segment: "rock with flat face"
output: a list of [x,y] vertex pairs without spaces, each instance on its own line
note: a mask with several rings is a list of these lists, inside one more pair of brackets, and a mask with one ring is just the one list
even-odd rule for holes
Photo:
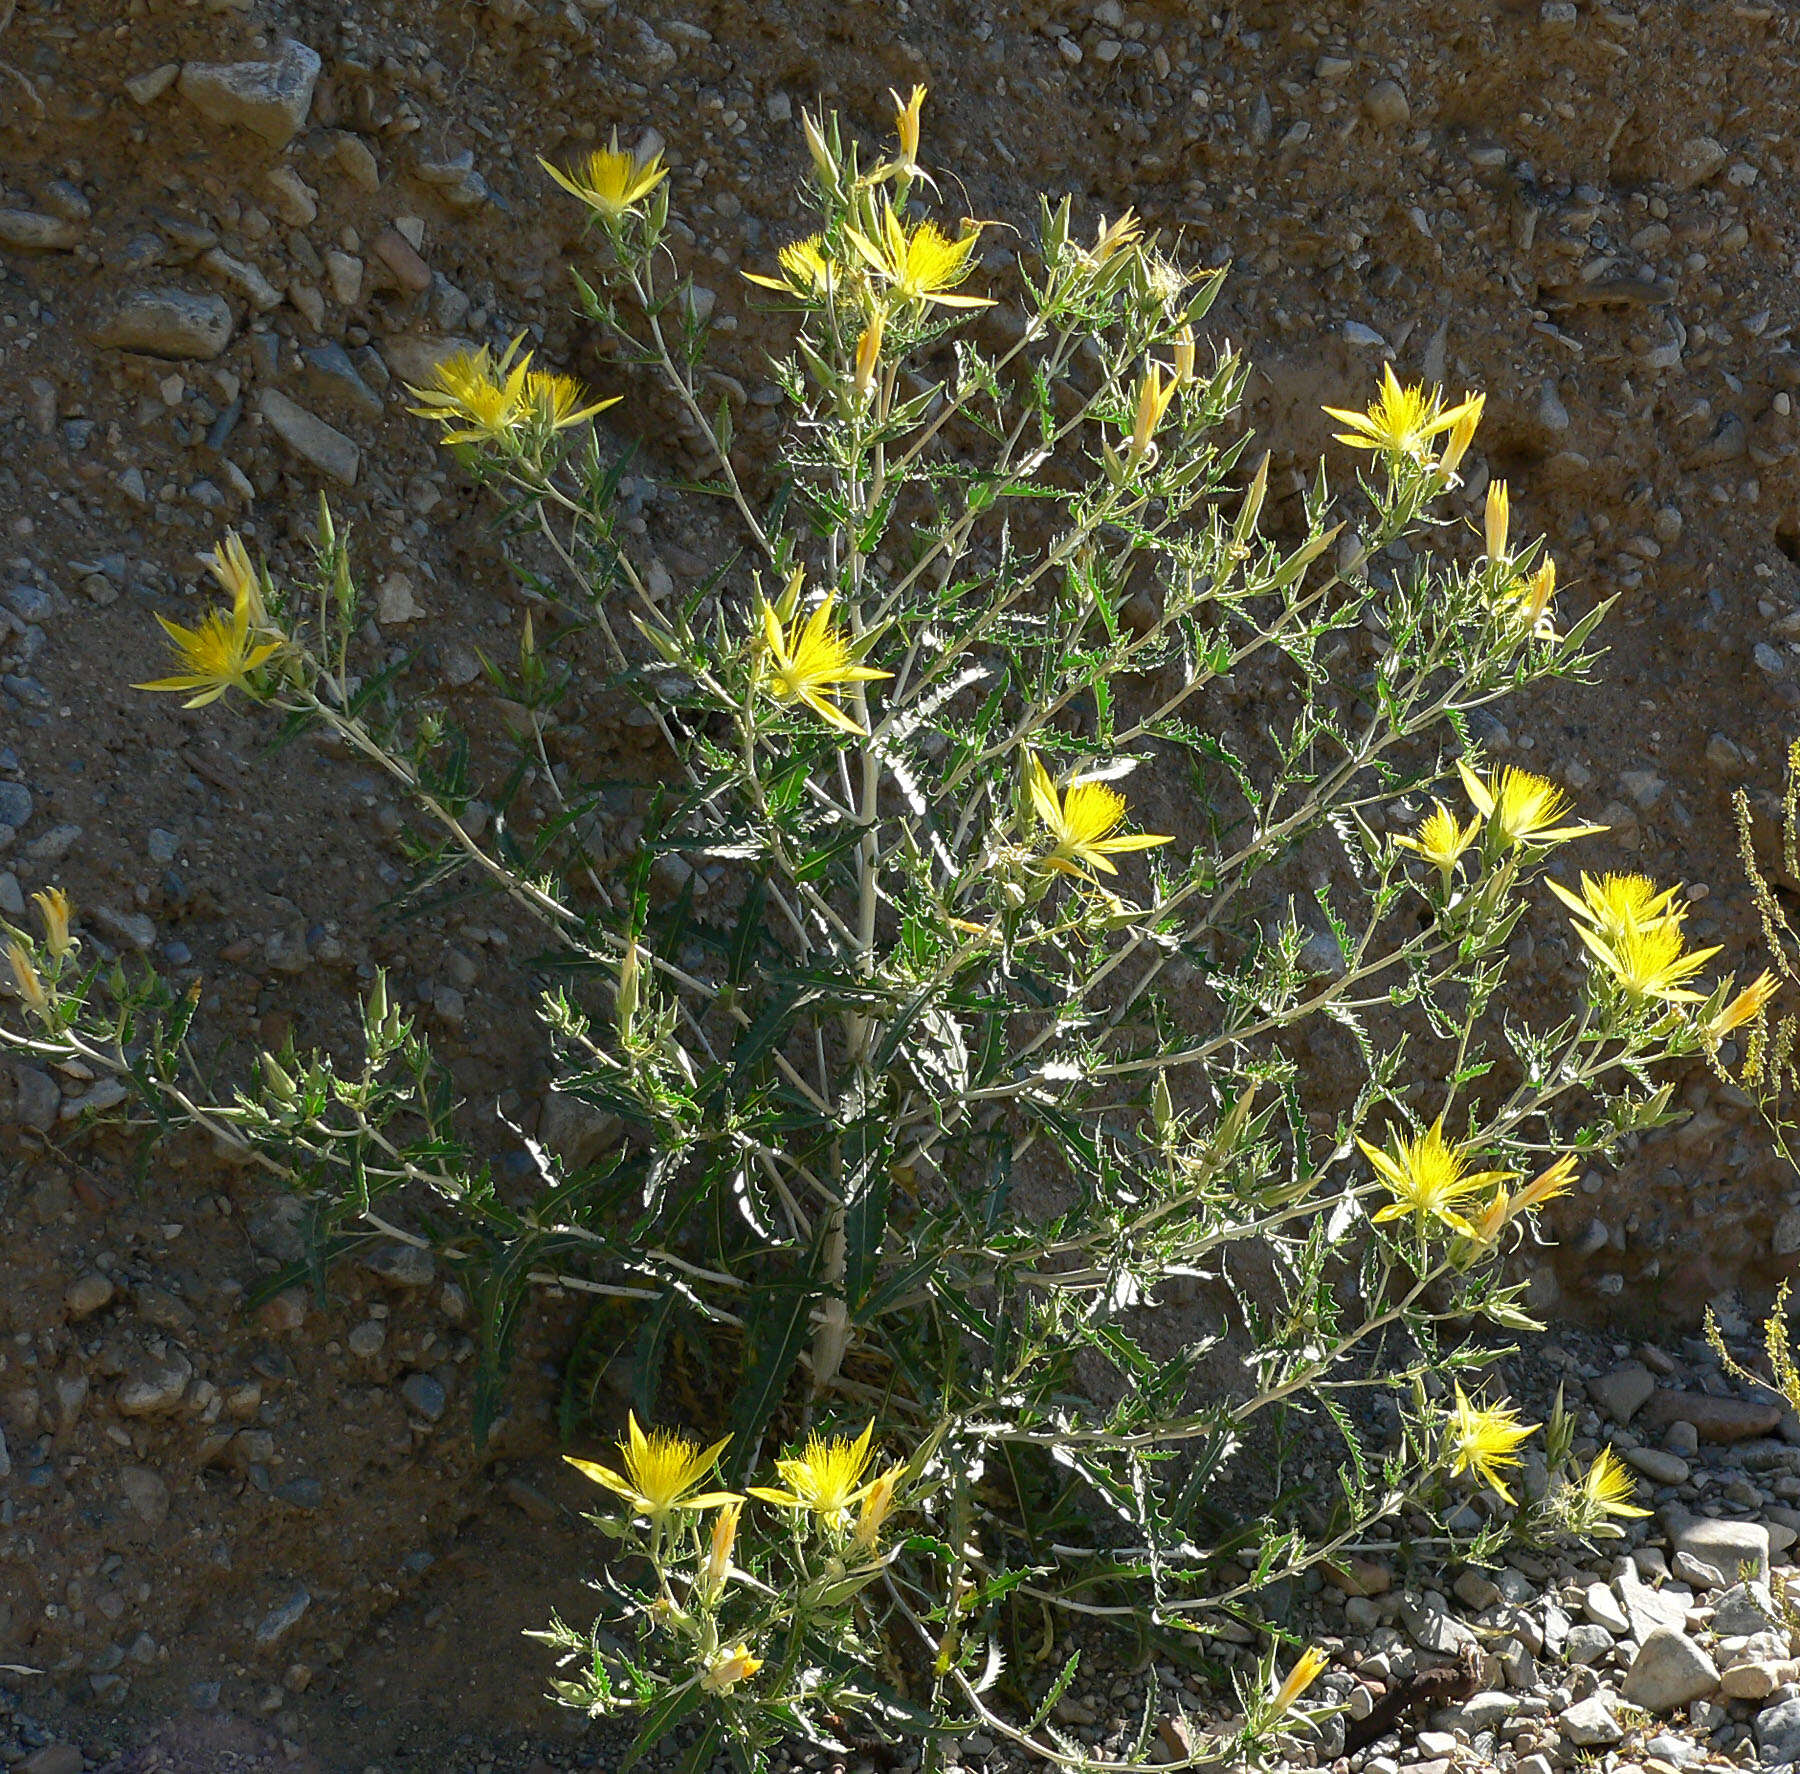
[[1638,1650],[1620,1690],[1623,1700],[1652,1712],[1670,1712],[1713,1693],[1719,1686],[1719,1674],[1709,1655],[1682,1631],[1666,1627],[1653,1631]]
[[97,330],[96,341],[102,346],[171,359],[211,359],[220,356],[230,341],[234,327],[233,311],[223,297],[171,288],[138,290],[126,296]]
[[259,411],[293,453],[318,470],[345,485],[355,484],[361,456],[358,447],[350,438],[276,390],[264,389],[259,396]]
[[217,64],[190,62],[183,67],[177,84],[180,94],[211,120],[250,130],[278,148],[284,146],[302,129],[308,117],[322,58],[310,48],[291,39],[284,41],[276,60]]

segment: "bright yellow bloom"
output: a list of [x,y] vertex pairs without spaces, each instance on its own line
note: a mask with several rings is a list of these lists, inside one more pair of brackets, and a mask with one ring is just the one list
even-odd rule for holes
[[855,229],[846,228],[846,237],[901,302],[968,308],[993,305],[992,299],[952,293],[973,270],[972,256],[979,237],[979,226],[971,223],[960,237],[953,240],[927,218],[908,229],[890,205],[884,205],[875,226],[876,240]]
[[764,1660],[750,1654],[747,1647],[741,1643],[733,1647],[719,1650],[700,1679],[700,1685],[706,1692],[717,1695],[727,1693],[739,1683],[751,1677],[763,1666]]
[[1414,836],[1399,836],[1394,841],[1398,846],[1411,850],[1440,870],[1447,881],[1459,858],[1480,833],[1479,819],[1472,819],[1465,828],[1442,802],[1436,802],[1430,814],[1425,817]]
[[1508,485],[1504,480],[1491,481],[1487,491],[1484,514],[1484,538],[1487,555],[1491,563],[1501,563],[1508,559],[1508,545],[1510,522],[1510,505]]
[[72,907],[67,895],[59,888],[52,887],[34,893],[33,897],[45,929],[47,947],[54,959],[60,960],[68,954],[73,946],[70,930]]
[[1509,850],[1520,844],[1546,845],[1564,842],[1607,830],[1603,824],[1557,825],[1571,807],[1566,792],[1544,778],[1509,765],[1491,774],[1484,783],[1460,759],[1457,768],[1471,801],[1488,824],[1500,850]]
[[1549,612],[1556,588],[1556,567],[1553,559],[1546,555],[1534,571],[1511,588],[1511,601],[1524,625],[1531,633],[1548,636],[1552,631],[1549,622]]
[[445,427],[444,444],[493,442],[508,435],[528,420],[534,408],[529,391],[531,353],[518,354],[524,333],[520,333],[496,362],[486,347],[456,352],[433,368],[429,382],[423,387],[406,384],[407,390],[422,404],[406,409],[414,415],[436,421]]
[[14,941],[8,945],[7,957],[18,994],[40,1017],[47,1014],[49,1003],[48,995],[27,951],[21,943]]
[[1704,995],[1686,988],[1685,982],[1719,951],[1719,945],[1688,952],[1678,918],[1667,917],[1648,924],[1629,923],[1606,937],[1586,924],[1576,923],[1575,931],[1625,995],[1640,1002],[1689,1003],[1702,1001]]
[[1346,433],[1336,435],[1336,440],[1355,448],[1372,450],[1390,458],[1403,458],[1423,467],[1429,462],[1431,440],[1461,423],[1479,418],[1484,396],[1467,396],[1455,407],[1445,408],[1440,388],[1433,387],[1429,392],[1421,385],[1403,389],[1390,364],[1384,366],[1382,390],[1366,412],[1324,407],[1325,413],[1352,428]]
[[563,1457],[586,1477],[625,1498],[638,1513],[658,1522],[677,1509],[697,1510],[741,1501],[732,1492],[698,1492],[697,1487],[704,1481],[730,1440],[728,1436],[703,1450],[695,1440],[673,1431],[657,1430],[646,1433],[629,1412],[627,1439],[618,1444],[624,1474],[600,1464],[570,1456]]
[[742,1499],[722,1506],[713,1517],[708,1555],[701,1577],[700,1588],[707,1597],[716,1598],[722,1591],[733,1572],[732,1556],[743,1507]]
[[895,1487],[904,1470],[904,1465],[897,1464],[888,1467],[869,1484],[863,1497],[853,1538],[853,1545],[860,1551],[871,1554],[876,1551],[881,1530],[892,1511]]
[[660,150],[640,167],[635,155],[619,148],[617,130],[613,130],[608,148],[594,150],[563,172],[541,157],[538,162],[559,186],[578,199],[608,223],[616,223],[642,201],[667,175]]
[[281,649],[281,638],[261,639],[266,632],[259,621],[260,598],[253,597],[250,585],[239,585],[230,614],[218,609],[208,612],[194,628],[182,626],[157,613],[157,619],[174,646],[179,662],[185,669],[168,677],[132,686],[151,691],[195,692],[183,706],[189,709],[207,706],[234,687],[255,696],[251,676]]
[[769,682],[778,702],[801,702],[833,726],[858,737],[867,737],[866,730],[837,707],[833,699],[842,685],[884,680],[893,674],[861,666],[851,645],[831,626],[836,594],[828,595],[803,623],[797,614],[784,632],[778,612],[766,599],[759,601],[763,643],[772,665]]
[[1472,442],[1485,406],[1485,393],[1466,397],[1462,405],[1455,410],[1455,417],[1437,466],[1442,475],[1449,476],[1455,473]]
[[874,1486],[860,1483],[872,1456],[872,1421],[859,1438],[810,1436],[800,1455],[778,1458],[777,1470],[787,1489],[747,1486],[750,1495],[781,1507],[816,1514],[832,1526],[842,1526],[851,1511]]
[[1303,1695],[1329,1664],[1328,1654],[1318,1647],[1308,1647],[1296,1661],[1272,1697],[1271,1706],[1275,1719],[1284,1716]]
[[1604,874],[1596,880],[1584,871],[1579,876],[1580,893],[1579,898],[1553,879],[1546,882],[1550,889],[1584,922],[1606,937],[1615,937],[1629,925],[1646,926],[1670,917],[1678,923],[1685,915],[1684,910],[1671,909],[1680,887],[1659,891],[1648,877],[1638,874]]
[[1034,810],[1054,841],[1052,851],[1038,859],[1038,866],[1081,879],[1089,869],[1116,875],[1116,867],[1109,859],[1113,855],[1152,848],[1173,841],[1171,836],[1144,834],[1113,835],[1126,816],[1126,799],[1107,784],[1085,780],[1075,780],[1059,798],[1055,783],[1035,753],[1027,752],[1027,787]]
[[585,406],[580,405],[584,391],[576,380],[564,374],[532,370],[527,377],[525,393],[526,403],[537,425],[550,432],[560,431],[582,423],[619,402],[623,397],[609,397]]
[[783,275],[776,277],[750,272],[743,273],[746,279],[761,286],[805,300],[825,300],[831,297],[839,275],[825,252],[822,234],[814,234],[779,248],[777,259]]
[[1708,1026],[1706,1033],[1710,1039],[1716,1040],[1757,1017],[1779,989],[1779,983],[1771,971],[1766,970],[1729,1001]]
[[1448,1424],[1452,1477],[1463,1472],[1473,1472],[1509,1503],[1516,1501],[1501,1477],[1501,1469],[1521,1466],[1522,1461],[1516,1450],[1540,1425],[1521,1423],[1516,1412],[1508,1407],[1473,1407],[1458,1383],[1455,1387],[1455,1404]]
[[1651,1512],[1634,1504],[1635,1484],[1610,1446],[1601,1450],[1584,1476],[1580,1487],[1584,1501],[1592,1509],[1604,1515],[1625,1518],[1646,1518]]
[[1465,1236],[1475,1236],[1475,1228],[1459,1209],[1461,1204],[1490,1185],[1509,1181],[1511,1173],[1500,1171],[1470,1172],[1462,1149],[1444,1140],[1441,1119],[1411,1141],[1397,1135],[1390,1150],[1384,1151],[1359,1138],[1357,1143],[1395,1199],[1372,1216],[1375,1224],[1412,1216],[1421,1233],[1430,1219],[1437,1219]]

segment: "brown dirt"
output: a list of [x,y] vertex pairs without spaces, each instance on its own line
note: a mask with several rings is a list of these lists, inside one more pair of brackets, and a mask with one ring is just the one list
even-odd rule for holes
[[[1250,407],[1287,497],[1327,436],[1320,401],[1358,402],[1389,349],[1403,371],[1490,390],[1485,465],[1511,479],[1518,525],[1548,531],[1575,601],[1618,595],[1601,682],[1505,710],[1488,743],[1566,778],[1647,868],[1710,888],[1694,929],[1737,959],[1754,934],[1724,816],[1731,783],[1770,795],[1800,702],[1800,474],[1796,468],[1796,20],[1784,5],[1599,4],[1101,5],[558,0],[327,4],[306,0],[21,0],[0,45],[0,204],[61,222],[52,251],[0,246],[0,785],[25,784],[32,808],[0,858],[0,894],[63,882],[87,911],[91,940],[151,948],[171,977],[203,980],[202,1028],[232,1043],[341,1040],[349,988],[383,964],[431,1017],[468,1096],[536,1117],[545,1065],[508,978],[527,935],[487,906],[397,923],[379,909],[398,877],[400,809],[363,770],[310,743],[268,756],[262,722],[130,691],[160,666],[152,611],[188,614],[201,551],[234,523],[284,571],[299,568],[320,478],[257,415],[265,389],[287,394],[361,446],[355,487],[327,484],[374,586],[404,573],[420,614],[364,630],[371,658],[408,650],[407,694],[464,707],[478,649],[510,649],[519,610],[483,506],[400,407],[408,340],[541,330],[544,353],[609,392],[620,380],[567,310],[558,271],[576,228],[532,158],[653,125],[667,138],[688,265],[717,295],[719,366],[743,386],[745,465],[775,424],[764,357],[781,339],[736,275],[789,237],[803,155],[793,114],[823,96],[872,137],[888,127],[886,88],[929,81],[928,143],[960,208],[1030,228],[1034,190],[1071,191],[1089,216],[1133,203],[1202,261],[1236,261],[1213,323],[1258,365]],[[552,1456],[547,1373],[572,1326],[553,1309],[538,1329],[509,1432],[485,1459],[469,1443],[467,1311],[442,1276],[406,1289],[354,1268],[324,1309],[295,1294],[254,1315],[241,1302],[294,1236],[256,1180],[189,1146],[153,1151],[143,1171],[78,1130],[79,1079],[57,1078],[48,1129],[28,1126],[45,1085],[27,1079],[0,1109],[0,1430],[0,1658],[46,1671],[0,1688],[0,1756],[61,1734],[121,1768],[268,1766],[524,1767],[567,1736],[538,1694],[544,1662],[516,1631],[580,1600],[579,1494]],[[1685,1085],[1696,1118],[1575,1198],[1539,1286],[1571,1313],[1676,1311],[1791,1267],[1774,1224],[1800,1195],[1703,1072]],[[288,33],[324,57],[308,122],[284,150],[131,81],[170,64],[264,56]],[[644,538],[680,581],[704,569],[713,533],[656,482],[689,466],[669,413],[630,401],[605,422],[644,451],[635,502]],[[213,362],[172,362],[96,345],[95,331],[136,288],[222,293],[234,338]],[[121,1384],[170,1361],[193,1369],[166,1414],[121,1415]],[[589,731],[627,781],[652,772],[636,730],[596,703]],[[189,1724],[146,1746],[131,1725],[198,1701],[267,1726]],[[1522,984],[1567,987],[1575,957],[1548,942],[1520,955]],[[298,352],[339,343],[371,392]],[[114,1298],[79,1317],[69,1287],[100,1273]],[[263,1646],[255,1633],[302,1588],[306,1613]],[[448,1402],[432,1422],[401,1388],[423,1376]],[[212,248],[268,279],[264,308]],[[270,187],[287,166],[312,195]],[[422,223],[417,256],[391,230]]]

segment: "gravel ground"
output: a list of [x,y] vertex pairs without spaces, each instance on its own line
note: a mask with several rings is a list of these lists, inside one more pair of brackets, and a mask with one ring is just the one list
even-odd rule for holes
[[[378,909],[401,877],[404,811],[358,766],[308,743],[269,756],[260,722],[129,691],[161,667],[153,612],[191,618],[203,552],[228,523],[293,571],[321,488],[351,525],[374,599],[366,656],[404,659],[406,693],[478,722],[477,649],[510,648],[520,609],[485,508],[401,407],[401,388],[453,340],[503,342],[522,328],[602,394],[624,385],[563,294],[577,223],[534,159],[654,129],[674,169],[679,256],[713,300],[720,388],[740,402],[741,464],[755,482],[779,417],[766,365],[783,334],[737,275],[794,234],[799,108],[826,99],[872,138],[888,128],[887,87],[928,82],[927,138],[957,209],[1029,227],[1039,187],[1111,215],[1130,201],[1202,263],[1235,263],[1211,324],[1257,364],[1248,417],[1275,454],[1272,507],[1327,442],[1320,402],[1358,403],[1382,364],[1491,392],[1465,511],[1491,473],[1510,479],[1517,528],[1548,531],[1574,604],[1617,595],[1601,681],[1508,707],[1480,730],[1495,753],[1561,776],[1635,864],[1693,885],[1693,932],[1735,964],[1755,937],[1728,830],[1727,789],[1770,803],[1800,700],[1800,497],[1792,396],[1800,390],[1795,15],[1775,4],[1134,5],[539,0],[331,4],[308,0],[0,0],[0,914],[58,882],[85,908],[87,939],[202,983],[202,1025],[223,1042],[339,1041],[347,993],[384,965],[432,1024],[466,1093],[536,1127],[545,1077],[513,961],[527,935],[488,905],[397,923]],[[511,1768],[600,1756],[535,1699],[542,1671],[513,1633],[578,1602],[583,1535],[552,1447],[552,1370],[577,1321],[554,1306],[535,1329],[506,1433],[480,1458],[468,1438],[468,1304],[442,1274],[355,1268],[326,1308],[296,1292],[246,1313],[244,1296],[295,1247],[287,1209],[207,1150],[131,1155],[81,1133],[92,1080],[0,1068],[0,1657],[46,1671],[0,1689],[0,1758],[33,1769],[277,1766]],[[1664,1585],[1721,1681],[1646,1732],[1610,1705],[1653,1646],[1611,1566],[1521,1568],[1496,1600],[1468,1573],[1440,1597],[1460,1619],[1518,1609],[1517,1656],[1483,1672],[1508,1698],[1392,1759],[1601,1755],[1660,1774],[1694,1746],[1780,1763],[1800,1754],[1782,1638],[1745,1659],[1782,1676],[1762,1699],[1735,1699],[1718,1592],[1679,1567],[1678,1507],[1755,1519],[1784,1551],[1800,1481],[1788,1440],[1689,1444],[1672,1416],[1634,1457],[1655,1478],[1686,1462],[1632,1568]],[[1731,1094],[1701,1070],[1681,1082],[1689,1120],[1582,1183],[1536,1259],[1534,1300],[1569,1323],[1661,1337],[1733,1288],[1759,1299],[1800,1252],[1800,1194]],[[603,422],[640,453],[627,494],[633,532],[678,583],[706,570],[722,538],[670,485],[693,466],[676,414],[636,397]],[[1436,1617],[1425,1577],[1394,1562],[1383,1594],[1292,1598],[1344,1640],[1343,1681],[1399,1678]],[[659,761],[621,708],[592,697],[573,736],[622,783],[616,846]],[[1570,990],[1579,959],[1557,938],[1519,948],[1520,990]],[[1070,1728],[1106,1739],[1128,1696],[1113,1686],[1074,1698]],[[1576,1375],[1612,1370],[1609,1343],[1569,1330]],[[1676,1386],[1707,1390],[1702,1351],[1672,1342]]]

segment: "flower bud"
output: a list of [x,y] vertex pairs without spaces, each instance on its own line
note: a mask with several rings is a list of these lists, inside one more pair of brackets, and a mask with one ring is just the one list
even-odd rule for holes
[[33,898],[38,908],[46,932],[46,945],[54,959],[59,961],[69,953],[73,945],[70,934],[71,904],[65,893],[60,889],[53,887],[34,893]]

